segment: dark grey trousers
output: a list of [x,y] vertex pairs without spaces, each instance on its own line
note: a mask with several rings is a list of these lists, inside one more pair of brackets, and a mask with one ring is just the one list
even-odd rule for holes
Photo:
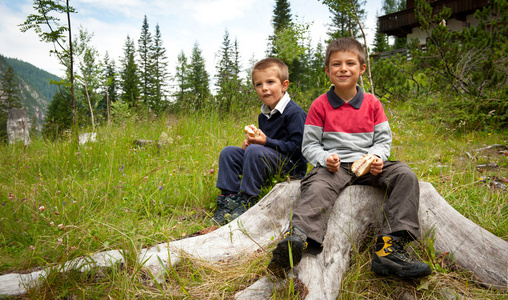
[[335,173],[329,172],[326,167],[316,167],[303,178],[301,184],[301,195],[295,206],[292,219],[293,226],[297,226],[305,232],[309,238],[318,243],[322,244],[327,228],[329,213],[338,197],[339,192],[350,184],[368,185],[386,190],[385,204],[379,208],[384,210],[384,218],[382,234],[387,234],[402,231],[409,233],[414,238],[420,238],[418,213],[419,203],[419,183],[416,175],[406,164],[396,161],[386,161],[382,173],[376,176],[369,173],[357,178],[350,170],[351,164],[342,163],[339,171]]

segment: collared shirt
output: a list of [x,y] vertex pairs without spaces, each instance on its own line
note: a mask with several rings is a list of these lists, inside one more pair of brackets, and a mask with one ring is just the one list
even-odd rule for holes
[[261,112],[269,119],[275,113],[278,111],[282,115],[285,108],[291,99],[288,93],[286,91],[283,97],[282,97],[274,109],[272,110],[265,104],[264,103],[261,107]]
[[366,154],[374,154],[386,161],[390,153],[392,136],[388,121],[381,103],[374,95],[366,93],[359,89],[356,96],[348,102],[345,102],[336,95],[333,86],[328,92],[318,97],[311,105],[306,120],[302,145],[302,152],[305,157],[312,165],[326,167],[326,159],[332,154],[339,155],[341,162],[352,163]]
[[357,93],[356,94],[349,102],[346,102],[338,96],[336,95],[334,91],[335,87],[333,85],[330,90],[326,93],[328,98],[329,103],[331,104],[334,109],[336,109],[343,105],[343,104],[348,103],[353,107],[357,109],[360,109],[364,96],[363,90],[358,86],[356,86]]

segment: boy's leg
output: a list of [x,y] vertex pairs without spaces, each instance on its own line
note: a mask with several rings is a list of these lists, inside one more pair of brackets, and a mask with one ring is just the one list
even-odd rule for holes
[[320,244],[322,244],[326,231],[329,218],[329,212],[332,208],[337,198],[339,193],[349,182],[351,177],[345,169],[340,168],[338,172],[334,173],[329,172],[327,168],[323,167],[314,167],[301,182],[301,194],[293,209],[292,224],[302,229],[306,234],[308,238]]
[[285,166],[284,162],[285,156],[271,148],[256,144],[252,144],[246,148],[243,163],[243,175],[240,187],[242,194],[256,197],[260,194],[260,190],[268,176],[275,174],[280,170],[280,168]]
[[431,267],[422,262],[416,261],[411,259],[405,249],[408,242],[420,237],[418,212],[419,206],[419,183],[416,174],[406,165],[400,162],[386,162],[382,173],[377,176],[367,175],[363,178],[356,179],[353,183],[361,183],[366,182],[373,186],[387,190],[388,197],[383,205],[384,219],[382,233],[376,240],[375,252],[373,257],[371,269],[378,275],[384,275],[395,274],[401,277],[420,277],[429,275],[431,272]]
[[404,235],[408,235],[410,239],[417,239],[420,237],[418,212],[419,210],[419,198],[420,194],[419,187],[419,182],[417,176],[406,164],[396,161],[387,161],[383,168],[383,172],[377,176],[370,175],[370,173],[359,178],[354,179],[353,184],[366,184],[386,190],[388,195],[383,205],[384,218],[383,223],[382,234],[392,234],[396,232],[405,232]]
[[287,270],[291,267],[297,265],[300,261],[305,250],[309,242],[319,247],[316,252],[320,251],[324,236],[326,232],[330,209],[332,208],[339,193],[348,183],[350,178],[347,171],[341,168],[338,173],[330,173],[326,168],[320,167],[316,167],[301,181],[301,194],[294,207],[291,226],[284,234],[284,239],[278,242],[268,267],[274,274],[279,276],[283,274],[282,270]]
[[239,176],[243,174],[243,164],[245,151],[242,148],[233,146],[228,146],[223,148],[220,154],[219,159],[219,165],[218,176],[217,180],[216,187],[224,191],[228,191],[234,193],[238,193],[240,189],[241,180]]
[[217,197],[217,209],[214,214],[212,220],[214,224],[224,225],[233,219],[233,211],[238,207],[238,203],[234,198],[239,191],[240,183],[241,181],[240,176],[243,172],[242,167],[244,155],[245,151],[241,147],[227,146],[221,152],[219,158],[219,166],[218,177],[216,187],[220,189],[222,194]]

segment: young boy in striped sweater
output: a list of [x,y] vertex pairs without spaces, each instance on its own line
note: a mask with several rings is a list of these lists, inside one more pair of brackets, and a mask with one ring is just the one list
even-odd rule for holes
[[[302,148],[303,155],[314,167],[301,182],[301,195],[294,208],[291,227],[285,232],[283,240],[278,243],[268,268],[277,274],[290,268],[290,254],[294,265],[298,264],[308,245],[319,253],[325,236],[330,211],[341,190],[352,184],[370,185],[386,190],[387,196],[383,208],[385,216],[381,234],[377,239],[371,268],[377,274],[382,275],[395,274],[402,277],[417,277],[429,275],[431,270],[427,264],[411,260],[404,249],[406,243],[420,237],[418,212],[419,200],[419,183],[416,175],[406,164],[396,161],[389,161],[392,134],[381,103],[374,95],[363,92],[357,84],[358,79],[366,70],[364,49],[360,43],[352,38],[341,38],[331,42],[327,48],[325,59],[325,72],[333,84],[328,92],[320,96],[312,103],[306,119]],[[372,154],[376,156],[369,173],[357,178],[351,170],[352,163],[367,154]]]

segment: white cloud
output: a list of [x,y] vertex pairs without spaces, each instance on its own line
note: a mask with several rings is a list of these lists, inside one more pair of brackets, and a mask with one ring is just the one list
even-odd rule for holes
[[[192,11],[191,15],[194,20],[200,24],[213,26],[221,24],[227,21],[240,19],[244,18],[249,11],[256,2],[256,0],[244,0],[240,1],[236,0],[194,0],[190,1],[185,1],[182,8]],[[260,1],[257,1],[258,6]]]

